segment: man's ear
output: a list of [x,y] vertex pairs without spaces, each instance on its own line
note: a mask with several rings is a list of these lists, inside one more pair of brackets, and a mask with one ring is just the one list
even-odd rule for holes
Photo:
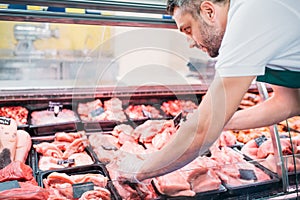
[[216,12],[215,7],[215,5],[210,1],[205,1],[201,3],[200,8],[200,13],[202,17],[205,21],[209,23],[210,22],[214,22],[215,20],[215,13],[216,15],[215,10]]

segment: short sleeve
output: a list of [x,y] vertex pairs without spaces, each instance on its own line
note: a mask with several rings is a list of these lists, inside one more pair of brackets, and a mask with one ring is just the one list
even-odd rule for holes
[[254,76],[263,75],[265,71],[265,66],[273,59],[277,59],[285,50],[290,44],[294,42],[295,38],[299,38],[299,27],[295,27],[295,24],[299,23],[299,16],[297,17],[290,8],[286,8],[275,0],[253,0],[251,1],[245,1],[244,3],[234,10],[229,12],[228,22],[223,40],[219,52],[219,56],[216,65],[216,69],[221,77],[246,76]]

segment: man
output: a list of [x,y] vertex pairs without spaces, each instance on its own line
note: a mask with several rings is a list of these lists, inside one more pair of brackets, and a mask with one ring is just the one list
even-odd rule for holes
[[[206,52],[212,57],[218,57],[216,65],[216,75],[197,111],[188,115],[187,120],[183,122],[177,132],[176,136],[166,147],[142,161],[132,159],[129,163],[135,163],[135,168],[138,172],[133,179],[140,180],[163,175],[182,167],[207,150],[219,136],[223,129],[244,129],[271,125],[293,116],[300,115],[300,1],[289,0],[180,0],[168,0],[168,11],[174,18],[179,30],[185,34],[193,41],[192,45]],[[240,111],[235,113],[244,95],[255,78],[259,81],[263,81],[273,84],[274,96],[263,103],[248,110]],[[120,170],[135,172],[124,162],[125,168]]]

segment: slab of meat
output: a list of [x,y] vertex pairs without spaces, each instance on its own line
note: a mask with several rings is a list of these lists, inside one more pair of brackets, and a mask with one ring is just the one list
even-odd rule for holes
[[164,102],[162,103],[161,108],[167,115],[175,116],[179,113],[182,112],[184,117],[185,116],[189,113],[192,112],[193,112],[194,109],[197,109],[197,105],[193,102],[189,100],[170,100],[166,102]]
[[257,94],[247,92],[244,96],[239,106],[239,108],[244,109],[251,107],[261,102],[261,97]]
[[19,182],[20,186],[20,188],[16,188],[8,190],[0,191],[0,199],[11,200],[17,200],[15,199],[22,200],[43,200],[48,199],[49,195],[49,192],[45,189],[38,186],[34,185],[30,182]]
[[87,138],[85,137],[81,137],[83,138],[78,138],[73,141],[67,148],[66,151],[63,152],[62,158],[64,159],[68,159],[72,154],[77,153],[85,151],[84,150],[88,145],[89,144]]
[[68,133],[64,132],[59,132],[55,133],[55,141],[63,142],[67,142],[71,143],[76,139],[82,138],[85,134],[85,132],[81,131],[77,132],[72,132]]
[[[154,118],[162,118],[162,115],[161,115],[159,110],[158,110],[154,107],[150,105],[130,105],[125,109],[125,113],[132,119],[143,119],[147,117]],[[144,114],[147,113],[147,115]],[[147,116],[148,115],[150,116]]]
[[27,159],[28,153],[31,147],[32,143],[30,135],[26,131],[22,130],[17,130],[17,141],[16,152],[14,160],[16,161],[20,161],[24,163],[25,163],[26,159]]
[[9,106],[7,107],[1,107],[0,110],[0,116],[4,116],[5,117],[14,119],[16,121],[17,125],[22,125],[27,124],[28,112],[29,111],[25,108],[20,106]]
[[226,146],[230,146],[228,147],[235,145],[237,141],[236,137],[232,132],[228,131],[223,131],[216,142],[218,144],[214,144],[220,147]]
[[[0,170],[0,182],[11,181],[11,180],[26,181],[34,181],[33,173],[31,167],[19,161],[14,161],[4,168]],[[35,181],[36,185],[38,184]]]
[[120,144],[118,142],[118,138],[108,134],[91,134],[89,137],[89,141],[94,151],[97,155],[98,160],[103,163],[109,163],[116,159],[117,155],[117,153],[116,151],[120,148]]
[[110,192],[110,191],[104,188],[97,188],[97,189],[92,191],[88,191],[82,194],[82,196],[78,199],[81,200],[109,200],[111,199]]
[[80,197],[85,198],[89,197],[87,196],[92,196],[91,192],[95,195],[100,195],[105,199],[111,199],[111,195],[109,191],[108,190],[104,188],[107,184],[108,178],[100,174],[89,174],[91,173],[76,175],[68,175],[64,173],[53,172],[46,176],[48,177],[43,179],[43,183],[45,187],[46,188],[52,192],[50,200],[51,199],[55,199],[58,197],[61,199],[74,199],[73,196],[73,190],[72,185],[76,183],[80,183],[93,182],[95,186],[95,190],[87,193],[83,196]]
[[[223,148],[218,150],[216,147],[212,153],[212,158],[218,162],[219,163],[219,167],[215,169],[214,169],[216,173],[220,178],[225,183],[231,186],[239,186],[244,185],[271,180],[271,177],[259,168],[243,159],[243,156],[237,152],[232,149],[227,147],[223,147]],[[244,171],[248,171],[246,172],[253,174],[252,178],[243,178],[242,173],[240,173]]]
[[63,153],[55,144],[47,142],[41,142],[43,143],[35,144],[33,146],[36,151],[44,156],[50,156],[56,158],[62,158],[63,154]]
[[129,125],[125,124],[120,124],[122,125],[118,125],[115,127],[114,128],[112,132],[112,135],[118,138],[118,143],[122,145],[125,141],[135,142],[137,143],[140,136],[136,133],[135,133],[133,128]]
[[195,192],[191,190],[190,184],[188,182],[184,176],[178,170],[173,172],[172,172],[160,177],[154,178],[154,182],[156,187],[161,194],[164,194],[170,196],[194,196],[195,194]]
[[83,121],[91,121],[93,116],[92,117],[90,113],[91,113],[96,110],[103,107],[101,100],[97,99],[95,100],[90,102],[84,103],[79,103],[78,106],[77,111],[80,117]]
[[14,161],[17,145],[17,125],[15,121],[15,120],[3,117],[0,117],[0,161],[1,161],[0,165],[1,169],[11,162]]
[[148,120],[134,129],[134,134],[139,135],[140,135],[139,141],[142,143],[152,143],[152,139],[158,134],[160,134],[164,132],[165,131],[170,133],[170,135],[171,135],[176,132],[173,121],[171,120]]
[[109,174],[111,178],[112,181],[113,179],[113,184],[116,189],[123,200],[143,200],[136,190],[130,186],[129,185],[117,180],[119,176],[120,176],[118,171],[116,170],[115,169],[113,165],[108,165],[107,168],[109,172]]
[[71,110],[67,109],[62,109],[62,111],[58,113],[58,114],[56,117],[53,111],[44,110],[42,111],[33,111],[31,114],[31,124],[36,125],[44,125],[53,124],[70,122],[74,122],[78,120],[75,113]]

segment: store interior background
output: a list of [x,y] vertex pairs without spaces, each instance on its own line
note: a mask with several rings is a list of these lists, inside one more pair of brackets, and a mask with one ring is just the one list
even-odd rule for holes
[[[207,80],[198,77],[197,72],[196,75],[188,68],[187,64],[191,59],[206,63],[209,59],[207,55],[199,50],[190,48],[185,36],[176,29],[169,29],[149,27],[102,26],[94,25],[64,24],[48,23],[50,30],[58,32],[57,37],[41,38],[37,38],[33,40],[34,52],[28,52],[28,55],[16,55],[16,50],[19,40],[15,39],[14,30],[15,25],[25,25],[42,26],[46,24],[32,22],[0,21],[0,80],[2,89],[17,89],[62,88],[95,87],[103,85],[148,85],[197,84],[205,82]],[[206,69],[203,69],[204,76]]]

